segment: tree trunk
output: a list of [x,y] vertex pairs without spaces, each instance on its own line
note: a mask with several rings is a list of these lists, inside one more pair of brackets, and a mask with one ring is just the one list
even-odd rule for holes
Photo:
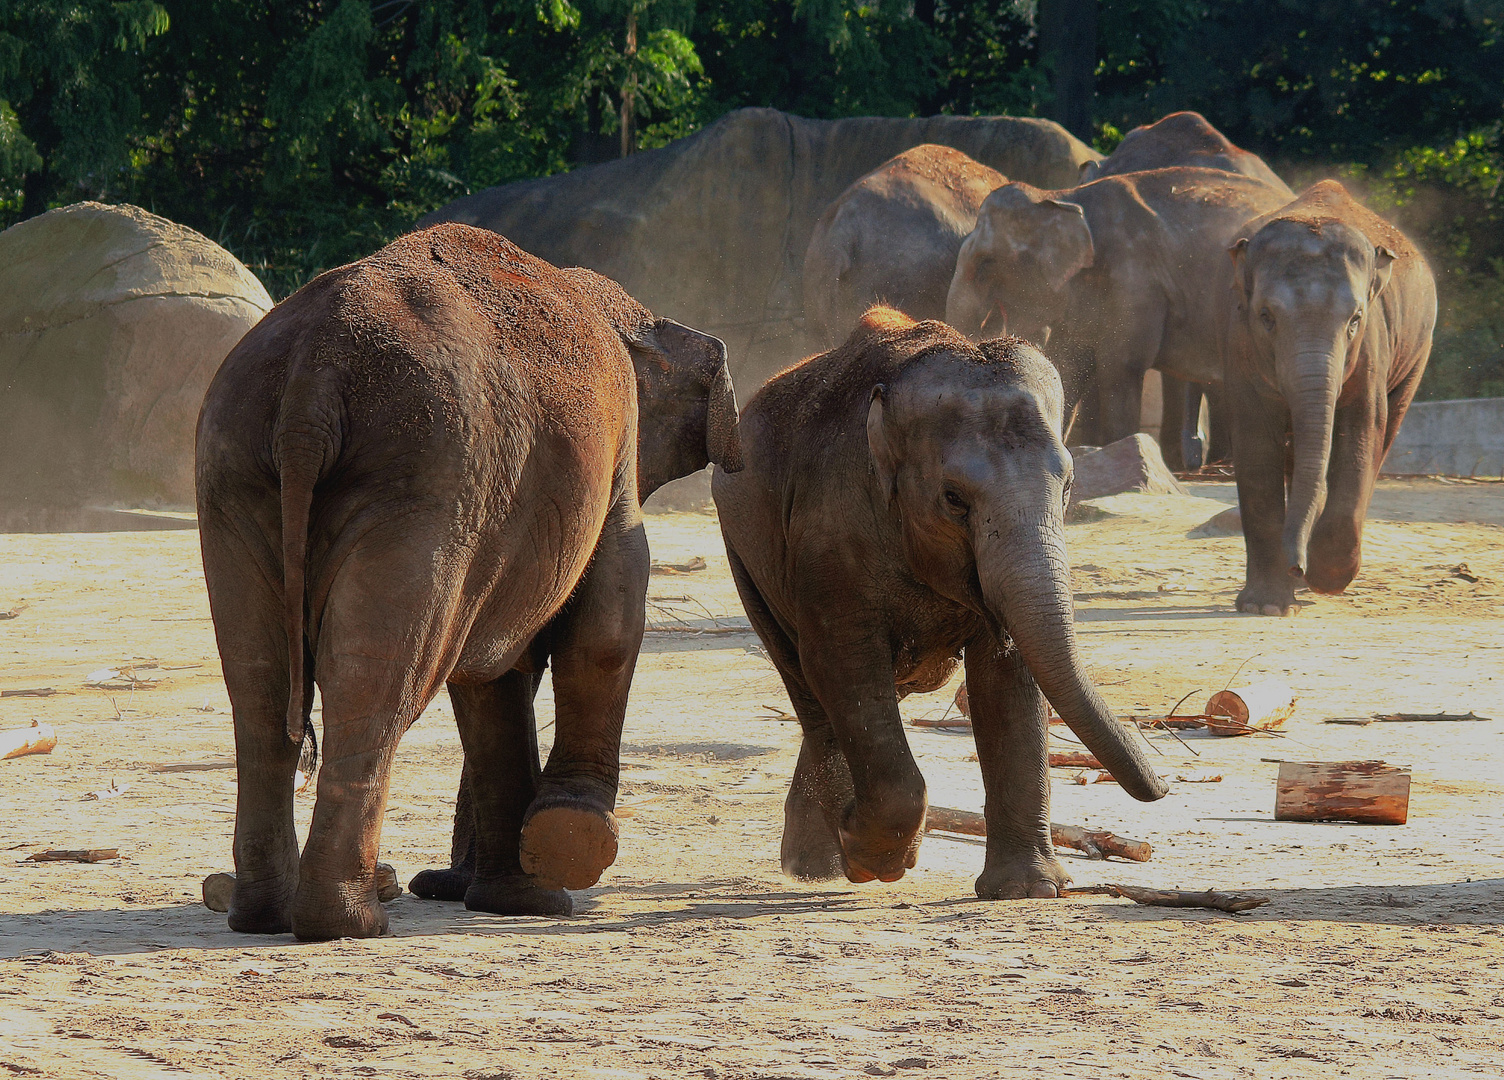
[[1094,73],[1097,61],[1097,0],[1039,0],[1037,20],[1040,59],[1052,67],[1053,103],[1050,116],[1076,136],[1089,143],[1093,136]]
[[628,12],[626,35],[625,54],[628,70],[627,78],[621,93],[620,135],[621,139],[621,157],[625,158],[636,150],[635,110],[637,91],[637,76],[635,68],[635,59],[637,52],[637,11],[635,7]]

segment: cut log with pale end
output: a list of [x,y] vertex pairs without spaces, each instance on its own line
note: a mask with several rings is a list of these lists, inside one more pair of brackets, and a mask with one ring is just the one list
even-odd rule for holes
[[[1096,860],[1114,856],[1135,862],[1146,862],[1152,858],[1152,847],[1148,842],[1120,837],[1109,832],[1051,823],[1051,834],[1053,846],[1081,851]],[[953,808],[932,806],[928,810],[924,831],[943,831],[964,835],[987,836],[985,815]]]
[[1062,752],[1049,752],[1048,758],[1049,767],[1054,768],[1103,769],[1100,762],[1092,753],[1079,751],[1064,751]]
[[1237,914],[1268,903],[1271,898],[1254,895],[1230,893],[1212,890],[1195,893],[1173,890],[1154,889],[1113,883],[1110,887],[1119,895],[1142,905],[1154,906],[1207,908]]
[[235,879],[233,874],[225,873],[216,873],[207,876],[202,882],[202,895],[205,906],[213,911],[223,913],[228,912],[234,889]]
[[1349,821],[1366,824],[1405,824],[1408,819],[1408,805],[1411,783],[1411,771],[1379,761],[1358,761],[1319,763],[1286,761],[1279,764],[1274,819],[1286,821]]
[[1251,686],[1222,690],[1212,695],[1204,711],[1207,728],[1215,734],[1228,736],[1278,729],[1293,715],[1297,699],[1292,689],[1280,680],[1268,680]]
[[31,727],[0,733],[0,761],[35,754],[46,754],[51,752],[58,743],[53,726],[33,721]]
[[376,866],[376,879],[378,900],[384,903],[389,902],[402,894],[403,889],[398,880],[395,869],[391,865],[379,862]]
[[970,718],[969,697],[966,683],[963,681],[959,686],[952,702],[963,717]]

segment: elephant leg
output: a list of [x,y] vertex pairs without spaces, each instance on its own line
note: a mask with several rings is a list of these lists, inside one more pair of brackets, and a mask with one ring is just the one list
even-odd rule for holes
[[968,645],[965,652],[967,685],[975,740],[986,793],[987,854],[984,869],[974,886],[980,899],[1048,898],[1058,896],[1071,879],[1054,855],[1049,818],[1050,796],[1047,745],[1048,717],[1045,700],[1016,647],[1003,651],[991,637]]
[[1288,411],[1281,402],[1262,398],[1247,387],[1228,393],[1237,410],[1234,431],[1234,456],[1237,488],[1246,552],[1246,581],[1236,600],[1237,611],[1276,616],[1295,614],[1295,579],[1290,576],[1282,551],[1286,500],[1285,476],[1286,472]]
[[1190,384],[1161,371],[1160,452],[1165,465],[1174,472],[1186,468],[1184,426],[1186,398]]
[[324,724],[323,756],[313,817],[301,861],[292,912],[292,932],[303,940],[377,936],[386,930],[388,916],[376,897],[376,865],[392,760],[400,737],[429,703],[453,666],[462,646],[461,598],[445,585],[464,578],[463,555],[414,543],[425,527],[422,520],[402,519],[400,537],[374,529],[366,533],[367,545],[345,557],[326,599],[316,654],[316,677],[322,693]]
[[1206,385],[1202,387],[1205,395],[1208,419],[1206,436],[1209,445],[1205,452],[1205,464],[1229,464],[1233,459],[1233,423],[1225,388],[1220,385]]
[[[572,900],[564,889],[543,884],[523,870],[519,856],[523,821],[538,792],[537,739],[532,703],[536,676],[515,670],[490,683],[477,686],[450,686],[457,723],[467,758],[461,788],[468,782],[474,829],[469,847],[474,851],[473,876],[462,897],[468,909],[501,914],[567,916],[573,913]],[[456,849],[462,839],[457,826]]]
[[802,678],[796,646],[778,622],[728,538],[726,546],[731,573],[748,618],[783,681],[804,733],[797,764],[785,804],[785,823],[781,849],[781,866],[786,874],[802,881],[829,880],[843,876],[844,862],[835,827],[839,814],[853,799],[850,775],[824,711]]
[[1206,461],[1206,442],[1200,428],[1200,416],[1204,390],[1202,384],[1189,381],[1183,383],[1183,407],[1179,437],[1183,467],[1187,471],[1198,471]]
[[[451,865],[447,868],[420,871],[409,884],[410,891],[421,898],[448,901],[463,901],[476,873],[477,847],[477,826],[470,756],[467,752],[457,795],[451,843]],[[534,797],[536,780],[539,773],[536,720],[533,704],[542,676],[515,671],[489,685],[500,725],[519,727],[526,744],[519,753],[529,765],[528,802]],[[458,715],[460,687],[451,685],[450,690]],[[512,846],[515,851],[521,820],[519,816]]]
[[613,813],[619,780],[621,734],[630,686],[642,640],[649,565],[647,541],[634,495],[624,496],[608,515],[593,560],[557,624],[558,639],[553,652],[553,682],[556,706],[555,741],[541,776],[538,793],[525,819],[520,842],[522,868],[548,886],[580,890],[594,885],[616,858],[618,831]]
[[1340,594],[1360,572],[1362,551],[1362,528],[1382,459],[1381,438],[1385,427],[1387,402],[1377,393],[1371,398],[1337,408],[1334,420],[1326,503],[1313,528],[1308,547],[1308,563],[1305,580],[1314,593]]
[[1126,327],[1126,332],[1112,340],[1110,348],[1097,349],[1098,403],[1101,441],[1103,445],[1134,435],[1141,427],[1143,385],[1145,374],[1153,365],[1160,351],[1164,318],[1162,304],[1145,304],[1144,310],[1131,310],[1107,315],[1105,325]]
[[[248,933],[284,934],[291,929],[291,908],[298,881],[298,844],[294,824],[294,778],[300,747],[288,741],[285,731],[289,692],[288,657],[281,593],[269,584],[276,576],[245,571],[258,562],[225,522],[205,514],[202,530],[203,559],[225,680],[232,707],[236,751],[237,803],[234,840],[235,882],[228,918],[231,929]],[[311,691],[304,698],[311,705]]]
[[[798,631],[800,670],[829,722],[851,781],[851,801],[834,820],[848,880],[860,882],[876,878],[893,882],[915,865],[927,806],[925,784],[906,740],[895,692],[891,646],[870,617],[861,611],[838,613],[816,601],[803,611]],[[829,583],[804,582],[801,595],[818,598]]]

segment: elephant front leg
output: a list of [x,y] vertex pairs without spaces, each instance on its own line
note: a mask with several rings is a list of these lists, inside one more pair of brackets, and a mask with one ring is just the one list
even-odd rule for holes
[[561,617],[553,659],[556,716],[555,741],[521,832],[521,867],[545,885],[577,890],[592,887],[616,858],[619,832],[613,812],[618,787],[621,734],[630,686],[642,638],[649,562],[646,538],[635,503],[625,500],[609,515],[591,565]]
[[564,889],[542,882],[522,869],[520,854],[523,821],[537,794],[537,738],[532,702],[537,683],[536,676],[515,670],[490,683],[477,686],[449,686],[466,758],[459,806],[463,806],[468,788],[471,831],[457,813],[454,852],[456,860],[474,854],[468,876],[462,860],[448,871],[427,871],[429,875],[449,874],[450,880],[433,882],[453,888],[464,879],[463,899],[468,909],[499,914],[567,916],[573,913],[573,902]]
[[1362,559],[1362,529],[1383,457],[1382,439],[1386,424],[1386,402],[1376,393],[1371,398],[1338,408],[1335,413],[1326,504],[1312,531],[1308,547],[1308,566],[1304,578],[1313,592],[1330,595],[1342,593],[1359,573]]
[[1283,535],[1285,519],[1285,471],[1288,413],[1282,403],[1256,397],[1247,387],[1237,391],[1230,387],[1228,397],[1235,412],[1234,459],[1241,520],[1246,552],[1245,585],[1236,598],[1237,611],[1274,616],[1295,615],[1295,578],[1289,574],[1283,551]]
[[987,854],[983,871],[975,883],[976,895],[982,899],[1050,898],[1058,896],[1071,879],[1054,854],[1049,821],[1050,798],[1047,745],[1048,720],[1045,699],[1015,646],[1005,653],[991,637],[968,645],[965,654],[967,685],[975,739],[986,795]]

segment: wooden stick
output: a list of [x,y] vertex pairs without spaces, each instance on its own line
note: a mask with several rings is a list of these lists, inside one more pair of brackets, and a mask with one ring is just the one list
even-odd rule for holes
[[49,725],[33,721],[29,728],[0,733],[0,760],[16,758],[27,755],[49,753],[56,747],[57,741],[54,729]]
[[1066,751],[1064,752],[1049,752],[1048,757],[1049,767],[1054,768],[1102,769],[1103,767],[1098,759],[1090,752]]
[[[1152,847],[1148,842],[1120,837],[1110,832],[1051,823],[1051,841],[1055,846],[1081,851],[1094,859],[1103,859],[1113,856],[1136,862],[1146,862],[1152,858]],[[925,831],[937,830],[967,835],[986,836],[985,815],[953,808],[930,806],[925,824]]]
[[1278,680],[1269,680],[1254,685],[1220,691],[1210,697],[1204,712],[1209,718],[1206,725],[1215,735],[1237,735],[1259,730],[1269,730],[1281,727],[1294,713],[1297,699],[1290,686]]
[[1246,894],[1229,893],[1212,890],[1196,893],[1173,890],[1152,889],[1112,883],[1111,887],[1119,895],[1132,900],[1136,903],[1151,906],[1204,908],[1232,913],[1240,913],[1270,902],[1270,898]]
[[94,863],[116,859],[119,855],[118,849],[53,849],[34,853],[25,861],[38,862],[67,862]]

